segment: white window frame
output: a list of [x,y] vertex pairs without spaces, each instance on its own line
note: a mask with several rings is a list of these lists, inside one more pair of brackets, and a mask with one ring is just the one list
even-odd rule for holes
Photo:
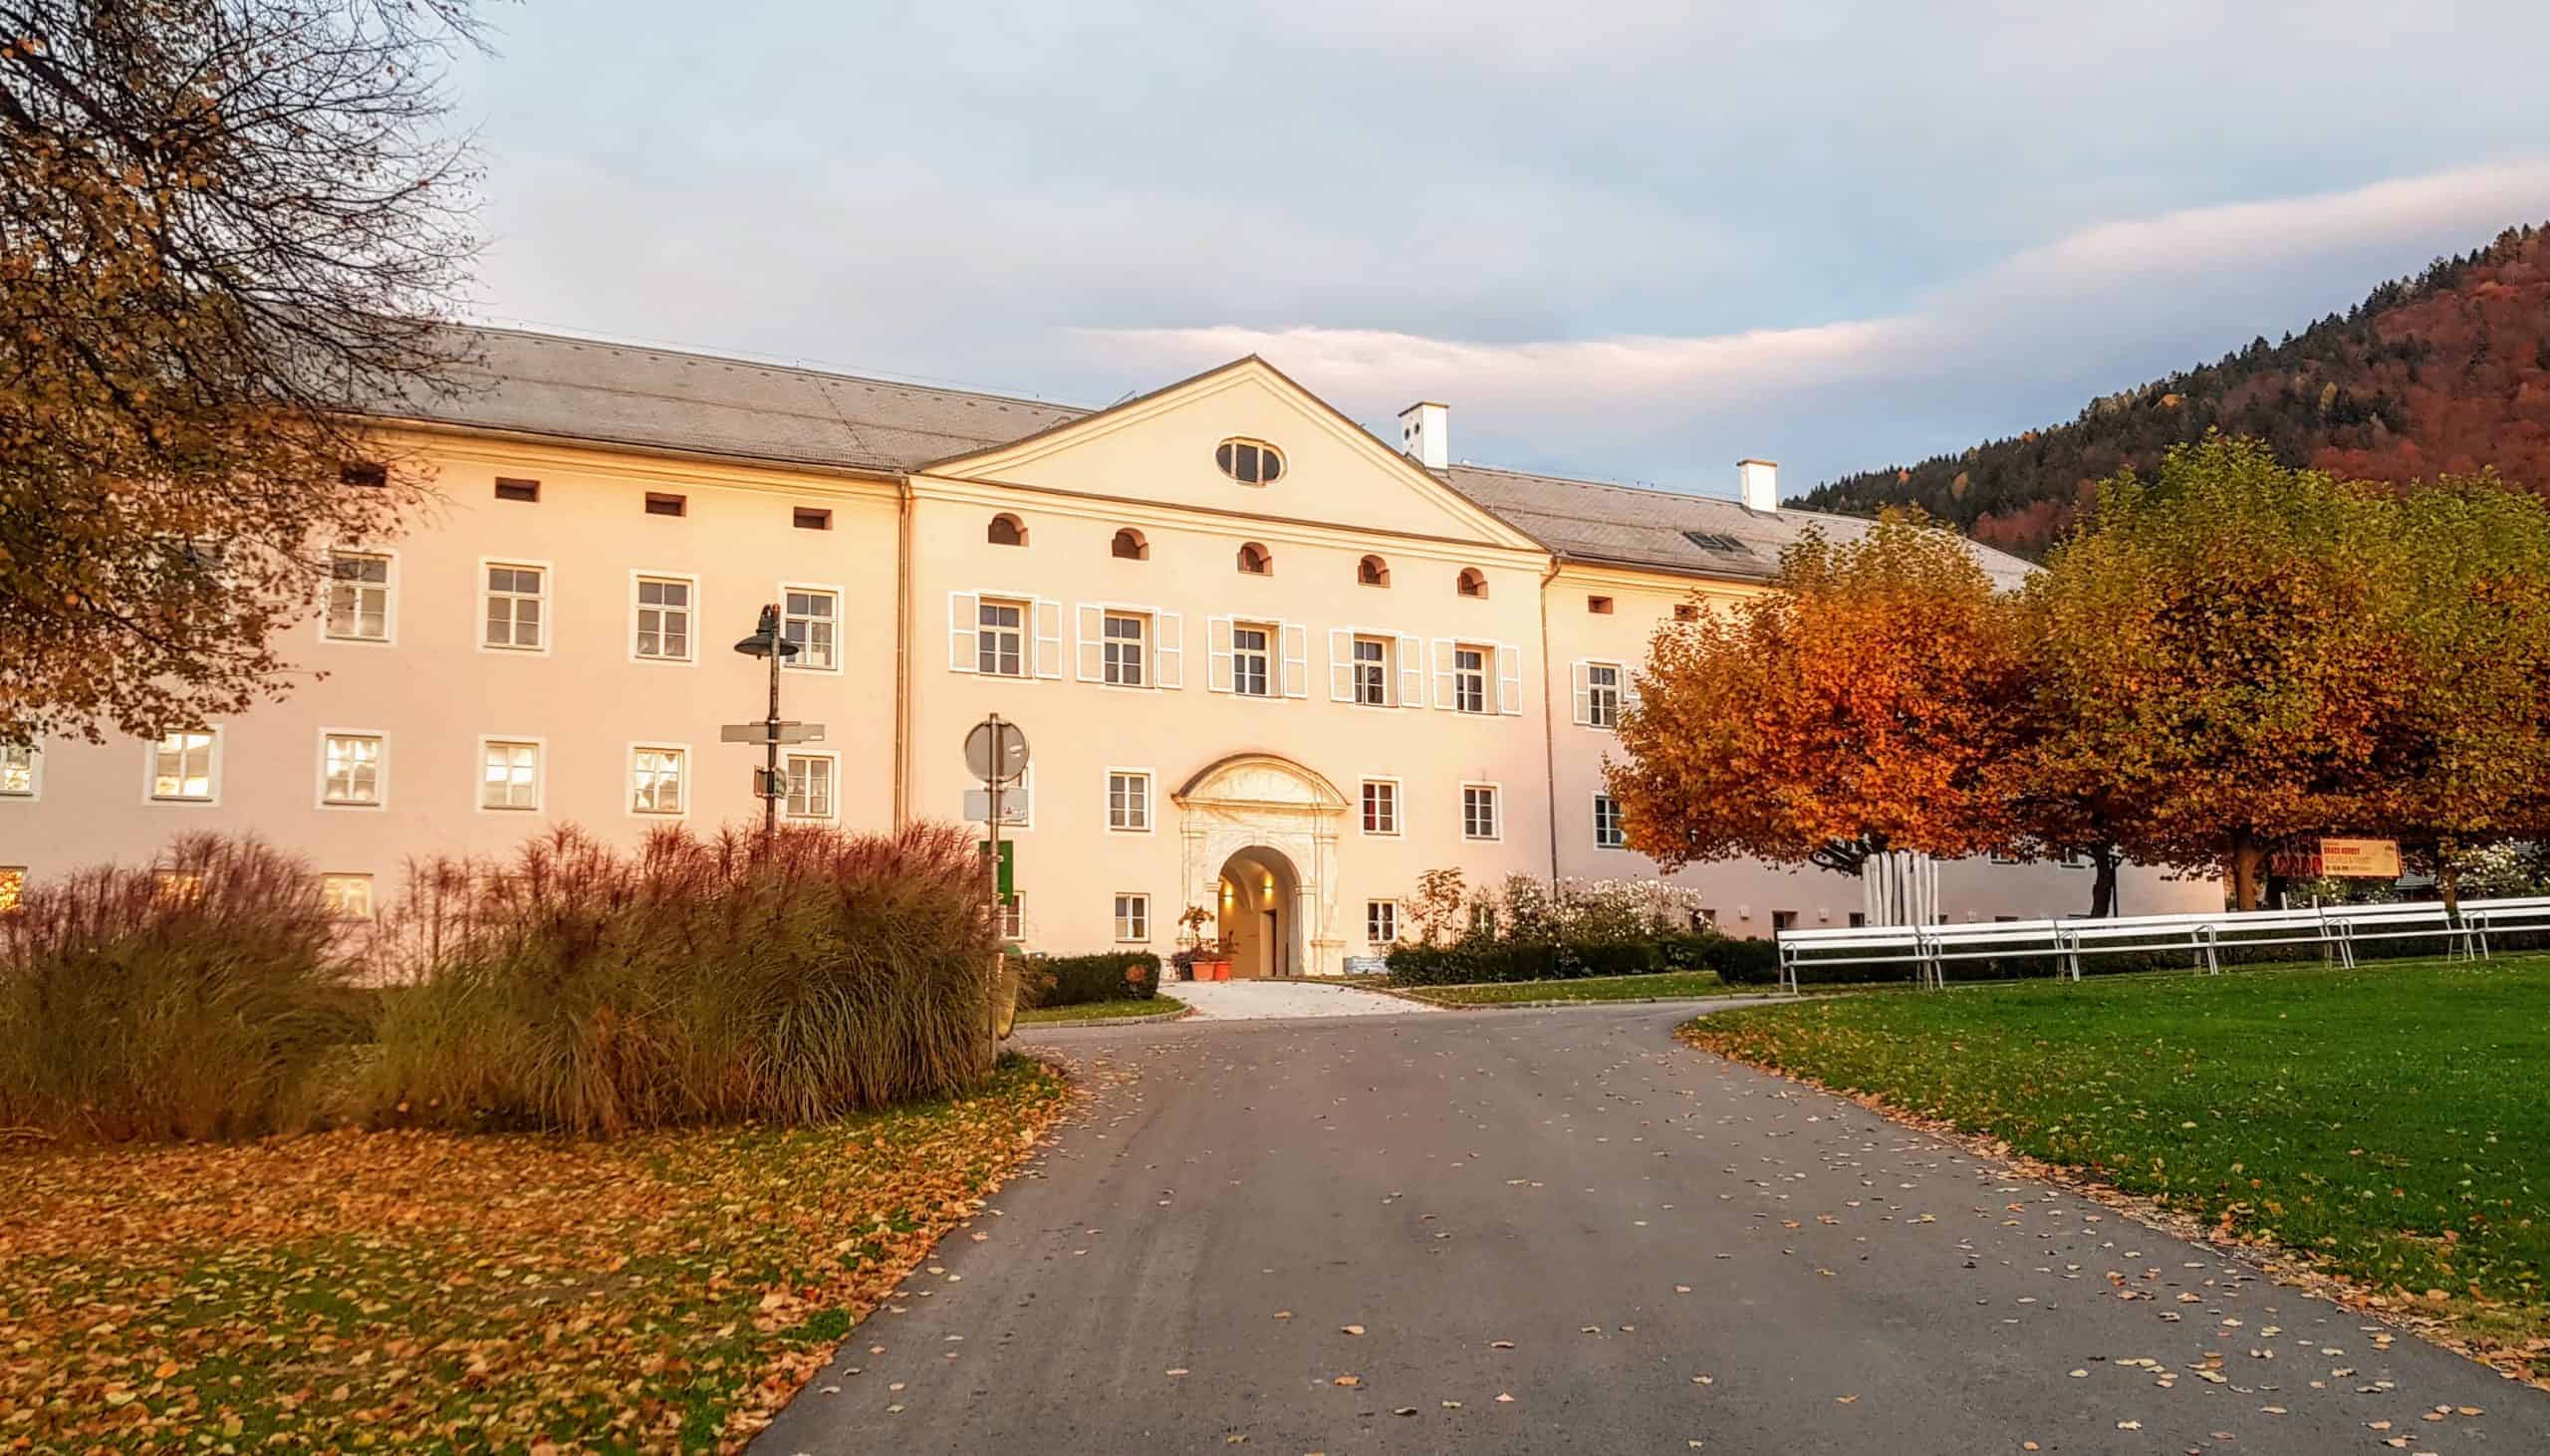
[[[1405,816],[1405,796],[1402,782],[1396,777],[1366,776],[1360,780],[1355,810],[1360,835],[1376,838],[1399,838],[1402,836]],[[1367,789],[1385,785],[1390,791],[1390,828],[1377,830],[1367,827],[1365,810]]]
[[[503,556],[478,557],[473,598],[475,614],[471,626],[472,639],[478,651],[492,654],[516,656],[547,656],[553,653],[556,634],[556,573],[553,564],[544,560]],[[541,575],[541,619],[540,640],[536,646],[497,645],[486,640],[487,606],[493,595],[487,576],[489,569],[498,567],[521,570],[537,570]]]
[[[1237,613],[1208,617],[1208,690],[1240,697],[1301,700],[1309,698],[1309,629],[1306,624],[1264,614]],[[1238,692],[1236,630],[1264,630],[1268,636],[1268,691],[1261,694]]]
[[[674,822],[687,820],[692,812],[696,786],[691,745],[682,742],[647,740],[631,742],[627,745],[621,782],[624,817],[644,821]],[[679,759],[679,807],[676,811],[642,810],[637,807],[637,783],[638,756],[641,752],[674,753]]]
[[[1433,638],[1431,666],[1435,684],[1434,708],[1476,716],[1518,716],[1523,713],[1521,649],[1513,644],[1486,638],[1463,636]],[[1481,653],[1482,705],[1478,710],[1463,710],[1457,705],[1455,651],[1462,649],[1473,649]]]
[[[1233,618],[1228,621],[1228,692],[1237,697],[1279,699],[1282,695],[1281,650],[1282,626],[1280,620],[1273,621]],[[1243,654],[1262,661],[1262,689],[1253,691],[1238,687],[1237,662]],[[1236,641],[1239,630],[1248,630],[1263,637],[1262,644],[1243,650]]]
[[35,802],[42,798],[46,754],[40,739],[22,747],[0,747],[0,755],[22,752],[27,755],[28,786],[23,790],[0,789],[0,802],[14,801]]
[[[1628,849],[1619,805],[1615,796],[1604,790],[1596,790],[1590,796],[1593,819],[1593,847],[1599,850],[1623,851]],[[1604,838],[1604,821],[1603,808],[1606,803],[1610,803],[1613,832],[1619,839],[1619,843],[1607,843]]]
[[[638,569],[630,573],[628,653],[630,662],[642,664],[685,667],[695,665],[699,654],[699,626],[703,616],[699,579],[695,574]],[[684,652],[678,656],[661,653],[645,654],[638,649],[643,614],[648,608],[639,600],[644,585],[650,582],[663,585],[680,585],[687,591],[684,611]],[[659,606],[653,609],[660,611],[670,609]],[[662,633],[659,621],[658,630],[659,646]]]
[[209,736],[206,778],[209,794],[203,798],[161,797],[155,793],[159,745],[169,734],[143,743],[142,801],[146,805],[195,809],[218,808],[222,800],[225,730],[218,726],[176,730],[183,733],[203,733]]
[[1013,890],[1005,901],[997,902],[995,908],[995,933],[1004,941],[1024,942],[1025,922],[1022,891]]
[[[949,671],[1013,681],[1060,680],[1066,673],[1062,631],[1063,603],[1029,593],[986,589],[949,592]],[[1021,673],[981,673],[979,663],[980,607],[986,602],[1021,607]]]
[[[1392,898],[1376,898],[1367,900],[1367,946],[1385,946],[1398,944],[1403,915],[1402,903]],[[1385,919],[1390,933],[1384,936],[1378,932],[1383,929]]]
[[[469,780],[472,808],[479,813],[501,816],[538,815],[544,813],[548,760],[548,741],[541,735],[497,732],[477,735]],[[488,746],[496,743],[529,745],[533,750],[532,777],[532,803],[527,806],[492,806],[486,803],[486,771]]]
[[[812,823],[836,822],[842,818],[842,754],[838,751],[797,751],[783,749],[780,766],[788,781],[791,793],[781,800],[780,818],[793,822]],[[790,801],[798,797],[798,775],[793,765],[815,761],[825,762],[829,769],[829,806],[825,813],[814,813],[790,808]]]
[[1117,891],[1114,895],[1114,936],[1116,944],[1145,944],[1150,941],[1151,922],[1148,892]]
[[[1105,823],[1109,833],[1120,835],[1152,835],[1157,822],[1156,803],[1156,778],[1151,768],[1108,767],[1105,771]],[[1121,777],[1139,781],[1141,788],[1142,822],[1132,825],[1119,825],[1116,821],[1116,780]]]
[[832,663],[828,666],[812,665],[803,660],[806,654],[802,651],[795,657],[784,659],[782,665],[785,672],[841,675],[845,671],[846,645],[844,633],[847,591],[838,585],[783,581],[778,583],[776,601],[781,609],[781,626],[784,637],[789,620],[810,618],[793,618],[788,608],[788,594],[828,596],[832,603]]
[[[1488,781],[1463,781],[1461,785],[1460,816],[1461,837],[1465,842],[1480,843],[1502,842],[1505,825],[1501,784]],[[1471,833],[1470,791],[1482,789],[1488,792],[1492,820],[1491,833],[1484,835]]]
[[[1128,692],[1182,690],[1182,613],[1155,607],[1115,602],[1083,602],[1074,605],[1076,676],[1079,681]],[[1144,619],[1143,660],[1144,682],[1136,684],[1108,682],[1106,620],[1110,615]]]
[[[1628,663],[1613,659],[1582,659],[1572,664],[1572,723],[1604,732],[1618,732],[1619,717],[1628,711],[1636,701]],[[1616,676],[1610,687],[1613,719],[1609,724],[1599,721],[1593,674],[1597,669],[1610,669]]]
[[[319,641],[327,644],[361,647],[386,647],[396,645],[401,567],[397,550],[389,548],[336,546],[326,550],[328,569],[316,623]],[[335,560],[340,556],[378,559],[384,563],[384,582],[379,587],[382,594],[382,636],[377,637],[338,634],[329,629],[336,587]],[[477,631],[483,637],[483,610]]]
[[[379,811],[387,808],[390,789],[390,734],[383,728],[323,727],[317,732],[318,774],[315,807],[330,811]],[[331,740],[338,738],[358,739],[367,738],[377,741],[378,752],[375,764],[375,799],[371,801],[332,800],[329,796],[328,746]]]
[[[1347,625],[1328,628],[1330,700],[1359,707],[1421,708],[1425,703],[1424,638],[1391,629],[1360,625]],[[1377,704],[1361,702],[1358,679],[1359,664],[1353,656],[1355,643],[1366,638],[1384,643],[1384,702]]]
[[370,871],[323,871],[319,876],[323,901],[334,901],[339,898],[331,893],[332,886],[344,882],[358,882],[362,888],[363,907],[361,914],[348,914],[339,906],[332,904],[332,918],[347,922],[367,922],[376,918],[375,877]]

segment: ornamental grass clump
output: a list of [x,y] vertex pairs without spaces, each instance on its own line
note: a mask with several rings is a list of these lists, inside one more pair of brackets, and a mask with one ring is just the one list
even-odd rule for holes
[[152,866],[96,866],[33,885],[0,921],[0,1127],[76,1141],[254,1136],[304,1126],[318,1117],[330,1082],[363,1035],[364,1001],[341,943],[342,922],[330,911],[310,866],[255,840],[206,836],[180,838]]
[[990,1071],[989,1007],[996,942],[983,902],[981,870],[971,842],[956,828],[921,825],[893,835],[854,835],[813,827],[788,827],[766,856],[754,836],[659,830],[634,851],[617,850],[570,827],[532,843],[507,861],[444,860],[413,866],[406,902],[385,929],[382,953],[407,980],[385,994],[368,1099],[379,1120],[461,1127],[514,1125],[601,1135],[677,1123],[753,1119],[796,1123],[971,1088]]

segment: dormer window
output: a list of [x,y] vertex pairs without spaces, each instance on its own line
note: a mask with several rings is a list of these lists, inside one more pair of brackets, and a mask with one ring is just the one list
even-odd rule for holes
[[1222,473],[1243,484],[1256,485],[1269,484],[1280,478],[1285,468],[1284,456],[1275,446],[1256,440],[1233,438],[1221,442],[1215,453],[1216,463]]
[[1243,574],[1264,576],[1271,575],[1271,557],[1264,546],[1252,542],[1243,544],[1237,551],[1238,570]]
[[1359,585],[1388,588],[1390,582],[1390,571],[1384,559],[1375,555],[1367,555],[1360,560],[1358,571]]
[[1456,577],[1456,594],[1462,598],[1483,599],[1488,595],[1487,581],[1483,573],[1476,568],[1463,568]]
[[1014,515],[1003,513],[993,517],[988,525],[986,538],[989,544],[1005,546],[1023,547],[1027,545],[1027,531],[1020,519]]
[[1111,556],[1116,559],[1139,561],[1148,560],[1148,544],[1141,532],[1126,527],[1115,533],[1111,546]]

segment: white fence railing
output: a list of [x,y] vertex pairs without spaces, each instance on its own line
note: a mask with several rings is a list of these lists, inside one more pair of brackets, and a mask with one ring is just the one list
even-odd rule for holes
[[2136,952],[2184,952],[2206,973],[2219,973],[2222,948],[2258,946],[2316,946],[2345,967],[2354,967],[2360,942],[2444,937],[2454,957],[2485,958],[2491,934],[2550,930],[2550,897],[2463,900],[2456,914],[2439,902],[2326,905],[2297,909],[2099,918],[2061,918],[1987,923],[1880,926],[1777,932],[1782,986],[1798,991],[1803,970],[1821,966],[1902,965],[1912,969],[1923,985],[1943,986],[1949,963],[2022,957],[2052,959],[2068,979],[2081,979],[2083,957]]

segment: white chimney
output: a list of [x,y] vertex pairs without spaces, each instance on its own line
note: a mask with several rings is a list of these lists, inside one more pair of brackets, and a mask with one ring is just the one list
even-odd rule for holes
[[1421,401],[1408,406],[1400,413],[1402,430],[1402,450],[1428,469],[1440,471],[1448,468],[1448,406],[1440,402]]
[[1773,513],[1778,510],[1779,496],[1777,481],[1777,465],[1775,461],[1747,458],[1737,462],[1740,482],[1740,499],[1746,509],[1761,513]]

